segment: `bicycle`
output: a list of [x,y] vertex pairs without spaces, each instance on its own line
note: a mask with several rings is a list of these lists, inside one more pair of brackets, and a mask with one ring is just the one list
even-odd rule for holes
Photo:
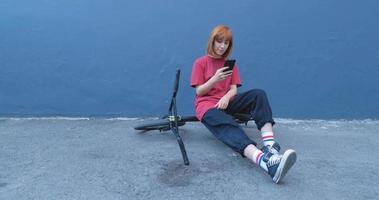
[[[180,70],[181,69],[177,69],[171,101],[168,111],[168,115],[163,116],[161,119],[154,120],[153,122],[145,123],[134,127],[135,130],[148,131],[154,130],[165,131],[171,130],[176,137],[178,144],[180,148],[183,159],[185,165],[189,165],[189,161],[183,141],[179,133],[179,126],[183,126],[187,122],[193,122],[200,121],[194,116],[180,116],[177,114],[176,101],[176,96],[179,88]],[[235,113],[237,114],[233,114],[234,119],[239,123],[243,123],[247,126],[248,121],[252,120],[251,116],[247,114]]]

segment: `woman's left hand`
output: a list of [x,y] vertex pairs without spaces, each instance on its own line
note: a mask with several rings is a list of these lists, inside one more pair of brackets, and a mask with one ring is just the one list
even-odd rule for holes
[[215,106],[216,107],[218,108],[216,109],[226,109],[228,105],[229,101],[229,97],[226,95],[222,97]]

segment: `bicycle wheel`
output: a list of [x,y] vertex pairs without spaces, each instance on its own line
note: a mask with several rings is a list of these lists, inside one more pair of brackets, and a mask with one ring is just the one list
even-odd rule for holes
[[200,121],[195,117],[197,116],[181,116],[180,121],[189,122],[195,122]]
[[[158,120],[155,120],[152,122],[139,125],[133,128],[136,130],[141,130],[145,131],[156,130],[165,131],[170,130],[170,122],[166,119],[162,119]],[[178,126],[182,126],[186,123],[182,121],[179,121],[178,124]]]

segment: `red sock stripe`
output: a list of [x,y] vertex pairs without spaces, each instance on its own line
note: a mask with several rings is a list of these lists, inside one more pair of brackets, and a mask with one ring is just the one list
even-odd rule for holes
[[273,135],[268,135],[270,136],[266,136],[262,137],[263,140],[272,139],[274,138]]
[[256,158],[256,164],[259,165],[259,159],[262,155],[262,152],[259,152]]

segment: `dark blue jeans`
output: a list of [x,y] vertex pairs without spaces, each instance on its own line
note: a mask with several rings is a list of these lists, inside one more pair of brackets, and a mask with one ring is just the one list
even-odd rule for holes
[[244,149],[250,144],[257,145],[257,143],[249,138],[244,131],[240,126],[234,119],[230,114],[235,113],[241,113],[250,114],[252,118],[255,122],[259,131],[268,122],[274,125],[275,123],[273,119],[270,105],[266,93],[262,90],[258,89],[254,89],[239,94],[229,103],[228,107],[224,110],[214,108],[207,111],[203,117],[202,122],[214,135],[218,139],[231,148],[235,151],[240,153],[243,157]]

